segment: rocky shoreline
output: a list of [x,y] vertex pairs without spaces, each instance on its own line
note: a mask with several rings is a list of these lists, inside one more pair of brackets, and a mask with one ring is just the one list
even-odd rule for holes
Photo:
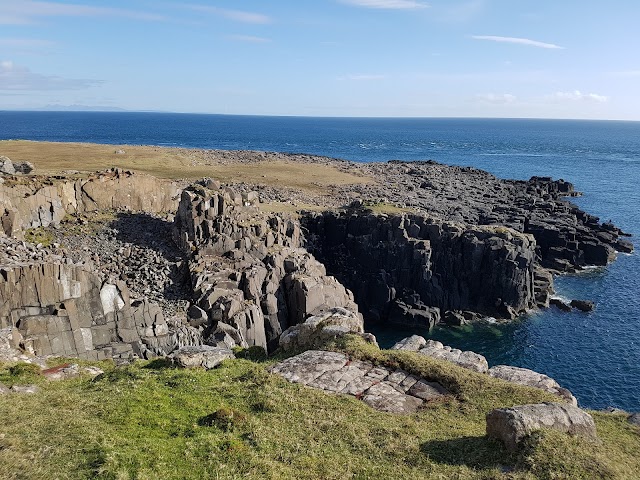
[[[269,353],[293,342],[299,348],[311,348],[313,341],[299,343],[299,325],[337,310],[356,321],[339,322],[324,333],[329,338],[352,332],[376,343],[362,328],[363,321],[427,327],[438,324],[459,325],[486,317],[510,320],[535,308],[548,308],[553,291],[553,273],[574,272],[590,265],[607,265],[619,253],[634,249],[623,231],[578,209],[565,198],[579,195],[567,181],[536,177],[526,181],[501,180],[477,169],[441,165],[432,161],[359,164],[315,156],[254,152],[193,151],[194,162],[221,162],[268,166],[270,161],[289,161],[328,165],[367,181],[350,185],[337,184],[316,193],[241,181],[226,186],[211,178],[195,182],[164,180],[118,168],[99,173],[44,176],[8,170],[0,185],[0,316],[5,358],[73,356],[91,360],[145,358],[168,355],[185,347],[260,347]],[[286,200],[288,213],[273,213],[269,207]],[[502,377],[521,378],[522,372],[508,371]],[[530,377],[527,382],[550,384],[544,378]],[[588,302],[575,302],[576,308],[587,309]]]

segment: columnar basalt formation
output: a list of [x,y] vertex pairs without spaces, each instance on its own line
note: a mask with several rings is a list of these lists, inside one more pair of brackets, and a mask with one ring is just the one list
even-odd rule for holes
[[335,278],[327,276],[324,266],[300,246],[300,225],[294,218],[263,214],[255,205],[258,197],[250,192],[242,195],[209,179],[184,190],[175,219],[175,240],[191,256],[190,271],[196,309],[191,309],[193,326],[202,328],[205,342],[214,345],[260,346],[271,349],[276,348],[281,333],[288,327],[304,321],[309,315],[319,313],[333,307],[344,307],[354,312],[358,311],[352,295]]
[[120,282],[116,284],[102,283],[98,277],[84,266],[66,263],[54,258],[45,258],[43,262],[3,263],[0,269],[0,328],[11,330],[14,345],[33,355],[77,356],[81,358],[97,360],[115,357],[145,356],[166,353],[173,348],[167,324],[158,306],[143,300],[131,300],[125,285]]
[[353,291],[360,307],[370,319],[430,327],[444,319],[449,311],[466,311],[511,318],[536,306],[535,259],[536,244],[533,237],[502,227],[471,227],[436,221],[425,216],[409,214],[390,217],[359,212],[340,214],[331,211],[318,215],[311,214],[303,221],[307,231],[308,247]]

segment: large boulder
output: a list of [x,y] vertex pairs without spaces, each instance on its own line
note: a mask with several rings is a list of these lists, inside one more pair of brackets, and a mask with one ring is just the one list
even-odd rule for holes
[[575,406],[566,404],[554,403],[543,403],[495,409],[486,416],[486,431],[489,438],[497,439],[504,443],[507,449],[513,451],[517,449],[520,442],[533,432],[543,428],[547,428],[590,439],[597,439],[595,422],[589,414]]
[[362,318],[355,313],[340,307],[335,307],[322,314],[310,317],[303,323],[290,327],[281,334],[279,342],[279,345],[283,350],[288,351],[307,349],[317,347],[321,345],[328,340],[351,333],[354,334],[364,334],[364,327]]
[[23,162],[14,162],[13,165],[14,168],[16,173],[23,174],[27,174],[31,173],[34,169],[34,165],[30,162],[26,161],[21,161]]
[[528,369],[504,365],[498,365],[488,369],[488,374],[493,377],[517,384],[538,388],[563,398],[573,405],[577,407],[577,401],[570,391],[562,387],[553,379],[543,374]]
[[201,367],[206,369],[210,369],[214,368],[227,359],[235,358],[233,352],[229,349],[204,345],[199,346],[189,346],[183,347],[171,353],[168,357],[173,364],[182,368],[192,368]]

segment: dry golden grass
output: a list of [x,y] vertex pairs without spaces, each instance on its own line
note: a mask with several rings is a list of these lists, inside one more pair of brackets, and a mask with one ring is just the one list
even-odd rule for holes
[[[66,170],[95,171],[115,167],[130,169],[169,179],[195,179],[205,177],[211,177],[226,183],[244,182],[277,187],[288,187],[324,195],[330,186],[371,183],[373,179],[347,173],[329,165],[304,163],[282,160],[260,160],[253,163],[216,163],[206,159],[200,151],[164,147],[146,146],[106,145],[79,143],[38,142],[18,140],[0,141],[0,155],[6,155],[14,161],[30,161],[35,165],[37,174],[59,174]],[[124,150],[125,154],[116,154],[116,150]]]

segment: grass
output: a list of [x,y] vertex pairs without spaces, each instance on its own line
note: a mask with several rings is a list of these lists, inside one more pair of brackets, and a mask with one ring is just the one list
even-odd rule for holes
[[640,467],[640,434],[619,415],[594,413],[601,441],[598,445],[546,431],[532,437],[522,453],[514,456],[484,437],[484,416],[491,408],[550,399],[543,391],[516,386],[412,353],[380,351],[351,339],[332,348],[346,350],[355,356],[405,368],[442,382],[456,394],[450,401],[434,404],[409,417],[378,412],[352,397],[332,395],[284,381],[266,370],[272,360],[255,362],[245,359],[229,360],[213,371],[172,369],[162,360],[109,369],[95,380],[77,379],[42,384],[41,393],[33,395],[10,394],[0,397],[0,418],[4,419],[0,441],[0,478],[129,479],[253,478],[260,479],[427,478],[487,479],[582,478],[638,478]]
[[53,243],[54,239],[53,235],[50,231],[43,227],[39,227],[37,228],[30,228],[26,230],[24,234],[24,238],[26,241],[36,245],[41,244],[45,247],[49,246]]
[[[197,179],[205,177],[211,177],[225,183],[245,182],[270,186],[294,188],[322,195],[328,195],[330,186],[371,183],[373,179],[341,171],[333,166],[256,157],[253,163],[221,162],[205,155],[202,151],[164,147],[116,145],[105,145],[82,143],[37,142],[20,140],[0,141],[0,155],[6,155],[14,161],[31,161],[37,169],[33,173],[55,175],[69,170],[94,171],[115,167],[130,169],[168,179]],[[125,154],[115,154],[119,150],[123,150]]]

